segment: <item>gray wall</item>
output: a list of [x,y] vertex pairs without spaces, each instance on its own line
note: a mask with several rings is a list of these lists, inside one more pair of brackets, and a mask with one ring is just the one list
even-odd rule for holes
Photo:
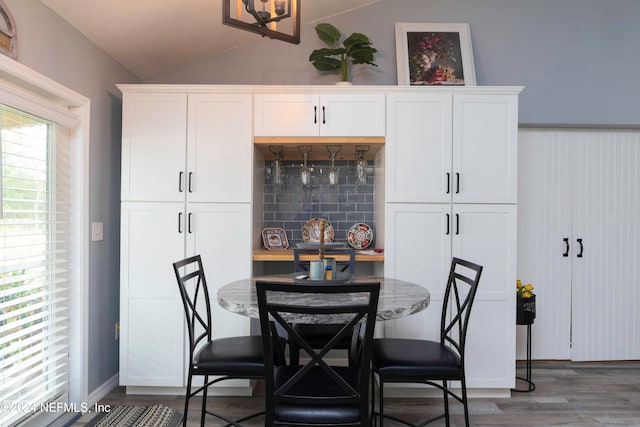
[[[369,36],[380,53],[377,58],[379,69],[361,68],[355,72],[354,84],[397,85],[394,22],[466,22],[470,24],[477,81],[478,85],[525,85],[520,101],[520,120],[521,124],[616,125],[640,126],[640,86],[636,77],[640,64],[640,2],[636,0],[384,0],[368,7],[328,19],[345,34],[357,31]],[[322,76],[308,63],[309,52],[322,46],[310,24],[302,27],[301,44],[297,46],[256,36],[256,43],[147,79],[144,83],[290,84],[332,84],[338,79],[336,75]],[[304,15],[304,0],[301,7]]]
[[119,231],[121,103],[121,96],[114,84],[119,83],[138,83],[137,78],[113,60],[55,14],[38,0],[3,0],[16,23],[18,45],[17,50],[19,62],[91,99],[89,210],[90,221],[100,221],[104,223],[104,241],[89,243],[89,261],[88,388],[90,393],[118,373],[118,343],[114,335],[114,325],[119,319]]

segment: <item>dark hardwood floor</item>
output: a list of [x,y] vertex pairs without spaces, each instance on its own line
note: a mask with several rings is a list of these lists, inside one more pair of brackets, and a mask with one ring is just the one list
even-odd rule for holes
[[[577,363],[551,361],[533,363],[532,379],[536,386],[535,391],[527,393],[512,393],[511,398],[471,398],[470,403],[471,426],[500,426],[519,427],[542,426],[577,426],[584,427],[607,426],[640,426],[640,361],[622,362],[589,362]],[[438,413],[442,408],[441,399],[392,398],[387,400],[384,412],[410,420],[417,421],[425,415]],[[264,396],[259,387],[254,397],[211,397],[208,404],[211,408],[228,415],[237,417],[261,410]],[[117,388],[99,402],[106,405],[145,405],[162,404],[183,412],[183,396],[155,396],[125,395],[123,388]],[[451,401],[452,426],[463,426],[464,422],[460,405]],[[199,400],[193,399],[189,412],[189,426],[199,425]],[[72,426],[82,427],[93,415],[86,414]],[[221,426],[225,424],[208,417],[206,426]],[[257,418],[246,426],[263,426],[263,418]],[[444,419],[430,425],[445,426]],[[385,426],[397,426],[401,424],[386,421]],[[524,376],[524,369],[518,369],[518,375]],[[525,366],[519,363],[519,368]],[[519,382],[519,386],[526,386]]]

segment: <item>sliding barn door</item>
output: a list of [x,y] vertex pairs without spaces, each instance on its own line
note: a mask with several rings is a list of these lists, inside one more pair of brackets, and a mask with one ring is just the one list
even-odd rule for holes
[[[640,289],[637,285],[640,271],[636,264],[640,256],[640,222],[637,211],[640,206],[640,176],[636,167],[640,159],[640,132],[633,130],[549,130],[525,129],[520,131],[518,275],[522,280],[533,282],[537,291],[537,315],[533,328],[533,357],[538,359],[605,360],[640,359],[640,343],[636,338],[640,331]],[[519,331],[519,357],[523,354],[523,331]]]

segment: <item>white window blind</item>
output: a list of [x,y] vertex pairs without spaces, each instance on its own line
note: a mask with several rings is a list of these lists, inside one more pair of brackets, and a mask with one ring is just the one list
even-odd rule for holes
[[14,425],[41,412],[48,402],[57,401],[67,402],[68,396],[68,285],[70,154],[67,127],[4,105],[0,105],[1,174],[0,229],[0,400],[4,406],[0,414],[0,426]]

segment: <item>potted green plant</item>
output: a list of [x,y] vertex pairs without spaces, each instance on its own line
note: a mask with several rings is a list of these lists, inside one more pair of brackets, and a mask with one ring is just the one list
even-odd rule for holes
[[360,33],[354,33],[342,41],[342,45],[338,45],[342,36],[339,30],[333,25],[326,23],[319,23],[315,28],[317,35],[329,48],[323,48],[314,50],[310,55],[309,60],[315,68],[322,72],[333,73],[340,73],[340,82],[348,82],[350,69],[351,65],[360,64],[366,64],[377,67],[374,61],[374,55],[377,51],[367,36]]

